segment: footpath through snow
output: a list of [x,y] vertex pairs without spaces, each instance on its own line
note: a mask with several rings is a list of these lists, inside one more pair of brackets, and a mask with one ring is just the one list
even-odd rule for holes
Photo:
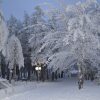
[[77,80],[73,79],[68,79],[64,80],[60,80],[56,82],[47,82],[41,83],[43,82],[39,82],[35,84],[33,83],[35,82],[31,83],[27,83],[27,85],[31,85],[30,88],[27,89],[26,86],[23,89],[22,86],[20,86],[20,90],[22,87],[22,89],[26,90],[25,91],[18,93],[17,92],[14,94],[7,97],[1,100],[100,100],[100,86],[96,85],[96,84],[97,83],[88,81],[84,83],[84,86],[82,90],[80,90],[78,89]]

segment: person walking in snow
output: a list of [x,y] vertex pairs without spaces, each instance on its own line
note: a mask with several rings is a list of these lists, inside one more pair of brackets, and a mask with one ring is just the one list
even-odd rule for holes
[[78,82],[79,89],[83,88],[84,78],[82,72],[80,75],[79,73]]

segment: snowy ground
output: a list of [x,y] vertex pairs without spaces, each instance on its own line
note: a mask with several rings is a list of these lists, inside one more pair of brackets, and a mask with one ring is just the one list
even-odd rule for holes
[[[42,82],[37,83],[31,82],[32,83],[27,83],[27,85],[31,85],[31,88],[27,90],[27,88],[25,91],[26,86],[24,86],[24,90],[25,90],[24,92],[16,93],[7,97],[1,100],[100,100],[100,86],[96,85],[96,83],[94,82],[89,82],[91,81],[85,82],[84,87],[82,90],[79,90],[77,84],[77,80],[73,79],[68,79],[66,80],[60,80],[56,82],[46,82],[42,83]],[[23,86],[19,87],[22,88],[22,87]]]

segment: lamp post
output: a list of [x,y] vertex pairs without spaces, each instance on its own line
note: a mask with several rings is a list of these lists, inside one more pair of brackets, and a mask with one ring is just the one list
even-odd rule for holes
[[38,67],[35,67],[36,72],[37,70],[37,81],[39,81],[40,72],[41,70],[41,66],[37,66]]

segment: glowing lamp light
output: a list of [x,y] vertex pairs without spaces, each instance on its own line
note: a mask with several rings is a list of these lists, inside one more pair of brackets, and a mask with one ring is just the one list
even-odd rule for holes
[[36,67],[35,70],[38,70],[38,67]]
[[41,70],[41,67],[36,67],[35,70],[37,71]]
[[41,70],[41,67],[40,67],[37,69]]

